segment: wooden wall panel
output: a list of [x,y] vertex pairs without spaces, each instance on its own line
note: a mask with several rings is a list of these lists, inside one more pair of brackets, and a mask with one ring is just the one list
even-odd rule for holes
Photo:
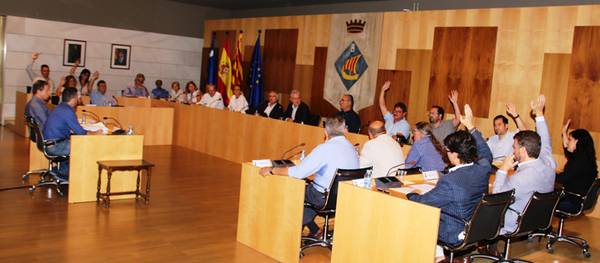
[[427,113],[430,106],[427,101],[429,89],[428,90],[431,64],[431,50],[420,50],[398,49],[396,55],[396,69],[410,72],[411,74],[410,78],[409,99],[407,119],[408,119],[409,123],[414,124],[420,121],[428,121]]
[[315,51],[313,66],[312,90],[311,93],[311,108],[314,113],[323,116],[321,117],[329,116],[333,116],[337,113],[338,109],[332,105],[323,98],[323,94],[325,81],[325,72],[327,56],[327,47],[316,47]]
[[487,117],[489,109],[497,31],[497,27],[437,27],[435,31],[429,87],[428,105],[442,105],[447,111],[453,107],[447,98],[451,90],[456,90],[460,91],[459,104],[464,104],[467,98],[475,116],[480,117]]
[[265,35],[265,39],[263,61],[263,77],[265,90],[274,90],[281,93],[289,93],[292,88],[294,75],[296,56],[296,49],[298,37],[298,29],[267,29]]
[[[548,123],[552,140],[553,152],[559,154],[563,154],[561,136],[560,132],[563,125],[564,111],[567,94],[567,88],[569,77],[569,70],[571,58],[571,54],[551,54],[549,53],[544,55],[544,60],[542,78],[541,93],[546,96],[546,104],[548,105],[545,110],[545,116]],[[534,127],[534,122],[529,118],[523,118],[529,127]],[[528,112],[529,108],[519,110],[524,116]]]
[[566,105],[565,116],[564,120],[571,119],[573,127],[585,128],[591,131],[600,132],[600,115],[598,115],[600,109],[600,26],[587,26],[585,27],[575,27],[571,60],[570,75],[568,84],[567,97],[568,104]]
[[312,83],[314,70],[312,65],[296,65],[295,70],[293,85],[293,89],[300,91],[302,100],[310,107],[311,105],[311,101]]
[[359,111],[361,122],[363,126],[361,129],[366,134],[367,128],[369,123],[375,120],[383,120],[383,118],[379,106],[379,95],[381,91],[381,87],[386,80],[391,81],[391,88],[386,93],[386,105],[388,110],[392,112],[394,104],[398,102],[402,102],[408,105],[410,104],[409,99],[411,80],[411,71],[387,70],[379,70],[377,78],[376,94],[373,105]]

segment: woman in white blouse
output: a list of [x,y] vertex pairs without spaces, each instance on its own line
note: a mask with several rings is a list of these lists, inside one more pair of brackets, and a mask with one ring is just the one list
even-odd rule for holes
[[233,95],[230,99],[230,101],[228,107],[229,110],[235,112],[240,112],[245,113],[248,108],[248,103],[245,97],[241,91],[241,90],[240,86],[236,85],[233,88]]
[[174,81],[171,85],[171,90],[169,91],[170,97],[171,100],[177,102],[181,103],[185,102],[185,97],[180,87],[180,83],[178,81]]
[[202,94],[198,89],[196,85],[193,81],[189,81],[186,85],[185,89],[184,90],[185,99],[185,103],[191,104],[195,104],[199,102]]

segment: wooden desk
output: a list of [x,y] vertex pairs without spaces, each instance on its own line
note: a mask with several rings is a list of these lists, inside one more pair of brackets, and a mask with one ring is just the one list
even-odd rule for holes
[[[128,125],[132,125],[134,130],[135,134],[144,135],[144,145],[171,145],[173,136],[173,122],[174,108],[168,108],[134,107],[115,107],[93,106],[79,106],[77,109],[78,118],[81,118],[82,110],[91,112],[99,116],[99,118],[110,117],[117,119],[123,125],[122,129],[127,129]],[[112,120],[106,120],[105,122],[111,128],[118,125]],[[88,115],[87,119],[90,119]]]
[[263,177],[259,175],[259,169],[249,163],[242,163],[237,231],[237,240],[242,243],[280,262],[298,262],[299,258],[305,185],[305,181],[283,176],[273,176]]
[[116,96],[117,101],[117,105],[119,105],[127,107],[151,107],[151,99],[145,98],[132,97]]
[[332,262],[430,262],[434,260],[440,214],[440,209],[396,197],[369,189],[357,187],[350,182],[341,182],[339,186],[338,198],[334,232],[334,245],[332,251]]
[[[97,161],[108,160],[122,160],[143,159],[143,145],[144,137],[140,135],[128,136],[123,135],[119,136],[97,135],[75,135],[71,137],[71,149],[69,181],[68,203],[87,202],[96,202],[98,171]],[[128,174],[124,176],[114,177],[111,184],[112,191],[130,191],[136,188],[136,172],[123,172]],[[124,195],[113,198],[115,199],[132,198],[135,195]],[[106,174],[104,171],[102,181],[106,182]],[[104,192],[105,185],[101,185]]]

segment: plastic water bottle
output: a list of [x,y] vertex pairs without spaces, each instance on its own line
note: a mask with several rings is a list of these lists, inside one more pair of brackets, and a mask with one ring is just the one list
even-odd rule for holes
[[370,170],[366,172],[364,176],[364,181],[363,185],[365,188],[370,189],[371,187],[372,182],[371,177],[371,172]]
[[303,161],[305,157],[305,150],[302,150],[301,153],[300,157],[300,161]]
[[86,122],[86,116],[84,115],[82,115],[81,122],[81,124],[85,124]]
[[131,125],[128,126],[127,135],[134,135],[134,133],[133,126]]

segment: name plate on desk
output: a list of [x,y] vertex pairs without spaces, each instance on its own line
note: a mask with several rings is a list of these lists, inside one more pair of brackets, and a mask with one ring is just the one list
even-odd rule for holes
[[432,180],[436,180],[439,179],[439,172],[434,170],[435,171],[431,171],[423,172],[423,174],[424,180],[428,181]]

